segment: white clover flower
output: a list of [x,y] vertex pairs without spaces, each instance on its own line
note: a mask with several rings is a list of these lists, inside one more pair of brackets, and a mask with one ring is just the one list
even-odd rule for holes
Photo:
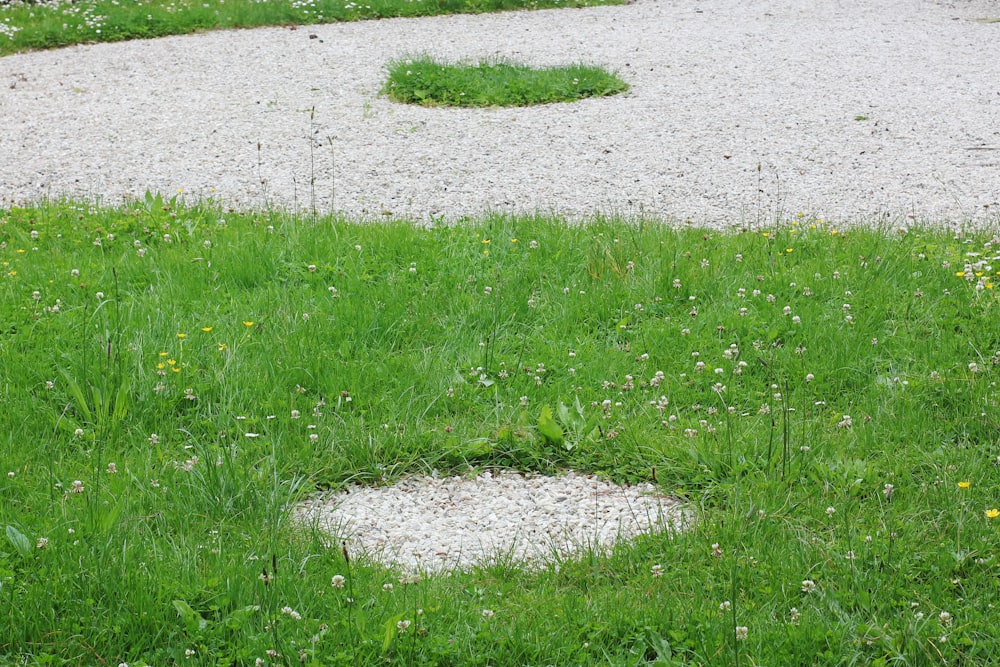
[[345,577],[339,574],[332,576],[331,585],[333,588],[342,589],[345,584]]
[[493,617],[495,613],[493,610],[489,609],[483,609],[482,611],[482,615],[483,617],[488,619]]
[[748,626],[737,626],[735,629],[735,636],[737,641],[743,641],[747,639],[748,635]]
[[813,580],[806,579],[802,581],[801,586],[802,592],[806,593],[810,593],[814,592],[817,588],[817,586]]

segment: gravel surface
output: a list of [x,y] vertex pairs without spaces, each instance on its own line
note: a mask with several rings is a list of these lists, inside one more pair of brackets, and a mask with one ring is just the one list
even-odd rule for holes
[[570,472],[557,477],[527,476],[511,472],[484,472],[475,477],[409,478],[387,487],[350,487],[329,497],[318,497],[298,507],[299,519],[316,523],[339,539],[345,539],[351,552],[361,551],[380,561],[410,570],[439,571],[509,558],[516,561],[533,560],[544,563],[589,547],[602,552],[615,542],[644,532],[682,527],[685,518],[678,501],[658,495],[651,484],[622,487],[592,476]]
[[[998,0],[643,0],[619,7],[389,20],[309,27],[222,32],[16,55],[0,59],[0,205],[62,195],[83,196],[112,204],[150,190],[213,197],[230,206],[333,210],[370,218],[454,219],[486,210],[530,212],[651,214],[717,226],[752,223],[804,211],[837,222],[868,222],[883,214],[895,220],[997,222],[1000,197],[1000,24],[975,20],[1000,17]],[[584,61],[615,69],[633,86],[629,95],[525,109],[432,109],[394,104],[378,94],[388,60],[423,52],[451,60],[503,56],[539,66]]]

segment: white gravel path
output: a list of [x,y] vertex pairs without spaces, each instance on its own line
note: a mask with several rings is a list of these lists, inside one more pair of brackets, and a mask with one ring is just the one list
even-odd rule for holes
[[[869,221],[881,213],[904,220],[998,222],[1000,193],[1000,25],[974,19],[1000,17],[998,0],[641,0],[631,6],[378,21],[299,28],[224,32],[15,55],[0,59],[0,204],[65,195],[82,196],[112,204],[150,190],[212,197],[237,207],[310,207],[372,217],[387,215],[454,219],[486,210],[633,213],[642,212],[723,227],[802,211],[840,222]],[[525,109],[453,110],[398,106],[378,94],[388,60],[419,52],[456,60],[500,55],[538,65],[584,61],[616,68],[633,87],[628,96]]]

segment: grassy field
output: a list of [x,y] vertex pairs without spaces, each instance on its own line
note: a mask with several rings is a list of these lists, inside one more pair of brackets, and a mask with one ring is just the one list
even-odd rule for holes
[[223,0],[200,1],[188,0],[5,0],[0,3],[0,56],[30,49],[47,49],[76,44],[148,38],[218,29],[247,28],[278,25],[304,25],[380,18],[425,16],[454,13],[478,13],[515,10],[621,4],[623,0],[239,0],[227,2]]
[[[229,212],[152,197],[114,211],[69,204],[0,211],[0,390],[3,400],[0,493],[0,660],[5,664],[253,665],[802,664],[985,664],[997,654],[998,530],[998,311],[995,237],[923,229],[837,229],[805,216],[763,230],[722,233],[637,221],[486,217],[440,228]],[[490,468],[595,471],[622,482],[655,478],[664,491],[686,499],[697,521],[677,537],[647,536],[606,556],[589,554],[541,572],[502,560],[470,571],[413,580],[323,545],[324,536],[288,521],[289,502],[349,482],[386,483],[405,474]],[[563,437],[543,434],[538,421],[547,410],[556,413]]]

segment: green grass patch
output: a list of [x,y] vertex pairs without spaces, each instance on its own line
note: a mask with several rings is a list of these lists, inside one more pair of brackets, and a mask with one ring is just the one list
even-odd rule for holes
[[[793,655],[803,664],[986,664],[999,652],[994,603],[1000,581],[997,385],[1000,359],[997,238],[924,229],[836,229],[806,216],[757,232],[729,233],[602,219],[575,226],[551,218],[484,217],[459,226],[432,228],[229,212],[150,197],[118,210],[58,204],[0,211],[0,551],[0,662],[7,664],[463,664],[780,664]],[[497,466],[550,472],[573,467],[623,481],[655,477],[664,492],[685,498],[698,519],[683,535],[645,537],[603,556],[587,554],[538,573],[502,559],[473,571],[401,584],[396,573],[327,547],[324,536],[290,525],[286,506],[310,492],[352,482],[386,484],[404,474]],[[539,429],[540,415],[552,413],[563,433]]]
[[14,0],[0,3],[0,55],[33,49],[49,49],[75,44],[149,38],[210,30],[282,25],[304,25],[381,18],[426,16],[457,13],[481,13],[513,10],[621,4],[621,0],[269,0],[226,2],[222,0],[127,0],[48,0],[44,2]]
[[497,106],[523,106],[574,101],[585,98],[606,96],[628,91],[629,85],[614,74],[600,67],[580,64],[560,67],[534,68],[516,63],[483,61],[472,64],[448,64],[439,62],[428,56],[394,61],[389,66],[389,76],[382,91],[395,101],[430,106],[486,107]]

